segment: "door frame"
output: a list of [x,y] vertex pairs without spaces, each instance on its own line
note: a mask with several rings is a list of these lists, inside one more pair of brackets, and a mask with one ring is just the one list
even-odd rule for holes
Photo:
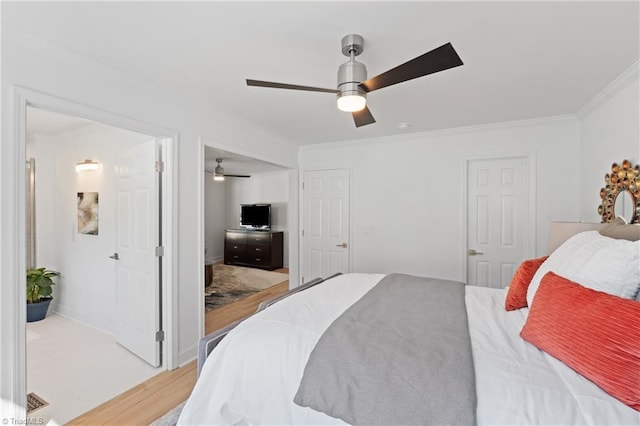
[[524,251],[526,259],[535,257],[536,250],[537,222],[537,200],[536,195],[537,179],[536,153],[532,152],[521,153],[517,152],[499,153],[481,155],[466,156],[462,162],[462,184],[464,188],[461,201],[462,211],[463,246],[461,252],[461,261],[462,273],[461,280],[466,284],[468,281],[468,222],[469,218],[468,203],[469,190],[467,185],[468,181],[468,169],[470,161],[510,159],[521,158],[525,160],[527,170],[524,172],[527,179],[528,198],[527,203],[527,216],[524,221],[526,228],[524,233],[525,239],[525,244]]
[[[298,234],[299,244],[298,259],[303,260],[304,241],[302,225],[304,222],[304,205],[303,200],[304,194],[303,190],[304,177],[307,172],[319,172],[337,170],[346,170],[349,177],[349,210],[348,214],[349,226],[348,246],[349,254],[347,271],[353,272],[353,262],[355,250],[353,243],[354,239],[354,208],[353,210],[354,187],[353,166],[336,166],[334,167],[309,167],[300,170],[298,188],[299,193],[298,197],[299,201],[299,207],[298,211],[299,217],[299,227]],[[302,279],[304,274],[303,267],[303,262],[300,262],[298,280],[302,285]]]
[[1,325],[1,335],[9,345],[9,349],[2,345],[2,364],[0,372],[2,379],[2,396],[12,413],[15,418],[26,418],[26,307],[24,296],[27,287],[24,272],[26,265],[26,228],[24,162],[26,158],[26,121],[27,107],[34,107],[58,113],[75,116],[151,136],[160,140],[164,155],[164,172],[161,176],[163,189],[162,220],[163,243],[165,250],[161,261],[163,281],[161,294],[162,300],[161,309],[165,339],[162,345],[163,360],[162,370],[177,368],[177,347],[178,341],[176,332],[177,310],[177,258],[175,250],[177,239],[177,185],[178,165],[177,158],[178,132],[78,103],[46,94],[25,87],[13,86],[13,93],[11,153],[13,158],[13,169],[3,171],[3,179],[8,178],[9,183],[4,185],[11,197],[2,201],[12,206],[0,224],[3,228],[12,230],[8,238],[3,238],[2,250],[9,250],[15,253],[16,262],[11,269],[3,268],[1,278],[4,283],[15,282],[16,286],[6,286],[2,290],[3,296],[0,301]]

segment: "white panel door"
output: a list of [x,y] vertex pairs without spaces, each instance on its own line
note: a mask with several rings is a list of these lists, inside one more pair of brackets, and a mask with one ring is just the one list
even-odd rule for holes
[[349,238],[349,196],[350,190],[349,171],[344,168],[334,170],[312,171],[304,172],[303,183],[302,263],[302,272],[303,282],[319,277],[327,277],[338,272],[343,273],[349,272],[350,251]]
[[160,343],[156,341],[156,332],[160,330],[159,287],[159,271],[160,263],[155,251],[159,240],[159,174],[154,170],[159,151],[159,143],[154,140],[133,147],[123,152],[118,165],[117,216],[118,223],[117,250],[117,308],[115,334],[116,341],[153,366],[160,366]]
[[515,271],[524,258],[527,245],[526,226],[528,195],[527,169],[528,165],[526,158],[502,158],[500,159],[474,160],[469,161],[467,170],[468,212],[467,283],[473,285],[500,288],[508,286]]

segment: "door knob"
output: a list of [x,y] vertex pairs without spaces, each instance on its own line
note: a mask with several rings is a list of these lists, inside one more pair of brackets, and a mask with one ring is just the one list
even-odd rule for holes
[[469,249],[468,251],[468,255],[470,256],[481,255],[485,253],[479,252],[478,252],[474,249]]
[[115,260],[119,260],[119,256],[117,252],[113,254],[114,255],[109,256],[109,258]]
[[348,245],[345,241],[344,243],[338,244],[336,244],[336,248],[337,247],[347,248],[348,246]]

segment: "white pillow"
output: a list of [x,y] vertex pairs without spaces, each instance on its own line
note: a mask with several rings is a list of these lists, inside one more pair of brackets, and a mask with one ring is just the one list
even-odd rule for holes
[[531,307],[533,299],[542,278],[547,272],[552,271],[561,276],[587,287],[625,298],[632,299],[636,296],[640,287],[640,241],[619,240],[603,236],[597,231],[588,231],[574,235],[557,248],[541,266],[534,275],[527,291],[527,304]]

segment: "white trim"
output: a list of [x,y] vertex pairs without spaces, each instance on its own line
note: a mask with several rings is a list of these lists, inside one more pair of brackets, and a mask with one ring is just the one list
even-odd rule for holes
[[179,361],[177,367],[182,367],[187,364],[194,361],[193,360],[197,357],[198,353],[198,344],[200,343],[196,343],[189,346],[182,351],[178,355],[178,359]]
[[299,208],[300,204],[299,195],[299,179],[300,174],[298,168],[290,170],[288,178],[289,182],[289,203],[287,211],[288,217],[288,230],[289,248],[288,246],[289,260],[287,266],[289,270],[289,289],[292,289],[300,285],[300,265],[299,250],[300,240],[298,235],[300,227],[299,216]]
[[[25,271],[25,210],[25,189],[24,168],[19,166],[25,161],[26,141],[26,120],[27,106],[75,116],[144,134],[163,140],[163,145],[167,154],[165,159],[163,220],[164,230],[165,254],[163,258],[164,275],[163,298],[163,316],[166,325],[163,346],[163,370],[176,368],[177,345],[178,341],[175,331],[175,322],[177,318],[177,275],[175,242],[177,233],[177,132],[157,126],[19,86],[13,86],[14,98],[12,140],[5,149],[9,151],[12,162],[3,161],[2,166],[10,164],[11,169],[3,171],[3,191],[7,204],[13,207],[3,219],[2,225],[3,233],[3,251],[15,254],[16,259],[15,266],[10,269],[5,261],[2,268],[2,283],[14,282],[18,285],[3,285],[0,306],[2,317],[1,329],[3,341],[11,343],[7,352],[3,343],[1,370],[3,406],[12,404],[11,414],[14,419],[24,419],[26,402],[26,306],[24,302],[25,274],[18,271]],[[11,401],[3,401],[8,397]]]
[[303,190],[305,169],[299,169],[297,178],[298,200],[297,218],[298,222],[298,227],[296,237],[298,238],[297,255],[299,261],[298,266],[297,282],[300,285],[304,284],[303,279],[303,251],[302,253],[303,245],[303,223],[304,225],[303,216],[303,196],[304,198]]
[[2,178],[4,201],[8,207],[4,207],[1,226],[3,258],[7,257],[7,253],[15,254],[15,263],[4,262],[1,269],[2,277],[2,296],[0,300],[2,348],[2,361],[0,365],[2,379],[1,386],[3,416],[9,415],[14,419],[26,419],[26,304],[24,299],[26,280],[23,272],[26,268],[25,237],[25,184],[23,164],[26,158],[26,102],[24,94],[14,88],[13,93],[14,99],[12,115],[13,137],[14,142],[22,140],[22,143],[9,143],[4,146],[9,152],[2,153],[12,160],[2,162],[3,174]]
[[418,132],[397,134],[386,136],[338,141],[300,146],[300,152],[307,151],[324,150],[330,148],[343,148],[374,144],[382,144],[390,142],[396,142],[408,140],[414,140],[418,138],[426,138],[435,137],[443,135],[456,134],[472,133],[480,131],[489,131],[499,129],[518,127],[524,127],[534,125],[541,125],[569,120],[576,120],[576,116],[572,114],[554,116],[539,118],[485,124]]
[[[304,264],[303,260],[304,239],[302,234],[304,221],[304,198],[303,187],[305,174],[308,172],[321,172],[339,170],[347,170],[349,178],[349,210],[348,214],[349,226],[349,241],[347,241],[349,252],[348,266],[347,267],[348,272],[353,272],[354,247],[352,243],[354,240],[354,188],[354,175],[352,166],[343,166],[313,167],[300,169],[299,178],[299,217],[298,221],[299,225],[298,233],[299,241],[298,253],[299,263],[299,272],[298,283],[303,284],[302,279],[304,272],[303,268]],[[307,277],[307,279],[312,279],[317,277]]]
[[607,101],[625,87],[636,79],[637,79],[640,74],[640,61],[637,61],[632,65],[592,98],[575,113],[578,118],[582,118],[589,114],[594,110]]
[[[205,247],[205,186],[204,182],[205,176],[205,151],[206,143],[203,137],[198,137],[198,149],[197,160],[199,168],[199,175],[197,187],[198,198],[197,202],[198,220],[197,222],[198,226],[197,232],[198,238],[198,264],[197,283],[204,283]],[[204,292],[201,291],[202,285],[198,284],[197,288],[198,290],[198,338],[205,336],[205,299]],[[185,360],[184,356],[191,354],[192,347],[190,347],[181,353],[180,360]],[[197,347],[193,349],[197,356]]]
[[468,245],[468,169],[470,161],[482,160],[501,159],[513,159],[520,158],[525,159],[526,163],[525,169],[528,186],[527,216],[525,220],[525,236],[526,240],[525,245],[525,259],[536,257],[537,229],[537,199],[536,195],[537,183],[537,156],[535,152],[519,153],[514,153],[488,153],[484,155],[477,155],[466,157],[461,161],[462,171],[462,182],[464,189],[461,193],[462,199],[461,201],[462,211],[463,246],[461,252],[462,259],[461,266],[462,273],[461,280],[466,283],[468,282],[468,257],[467,253]]
[[165,198],[162,203],[163,209],[163,238],[164,254],[162,258],[164,279],[163,292],[163,328],[165,332],[165,340],[163,344],[163,367],[167,370],[178,368],[178,349],[179,345],[178,330],[179,319],[178,308],[178,269],[177,265],[178,259],[178,199],[179,153],[178,149],[179,139],[178,133],[174,132],[172,136],[168,136],[163,139],[163,159],[164,163],[163,184],[163,194]]

